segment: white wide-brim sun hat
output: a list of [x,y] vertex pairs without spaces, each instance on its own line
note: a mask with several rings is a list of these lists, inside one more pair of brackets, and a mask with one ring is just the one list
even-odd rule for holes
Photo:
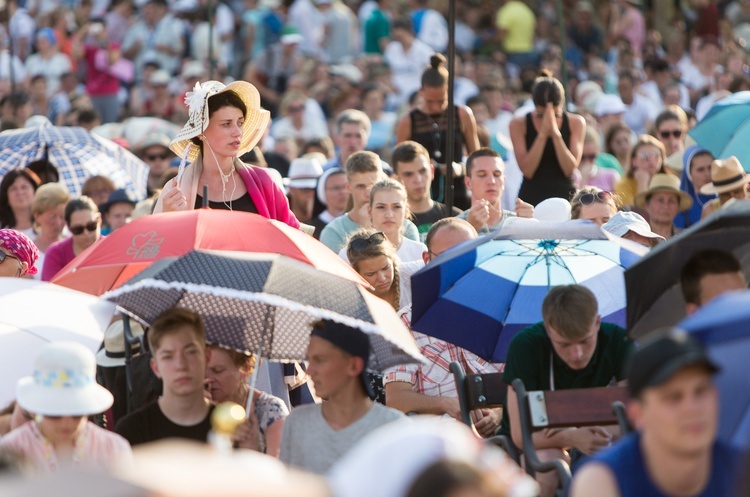
[[21,378],[16,387],[16,399],[20,406],[30,412],[47,416],[88,416],[106,411],[113,403],[113,397],[111,393],[96,383],[95,377],[96,365],[94,354],[83,345],[70,342],[59,342],[46,345],[37,356],[33,376]]
[[[218,81],[208,81],[203,83],[197,83],[191,92],[186,93],[185,102],[188,106],[189,116],[187,122],[170,143],[170,149],[178,156],[192,162],[196,159],[200,151],[198,146],[191,146],[191,139],[199,136],[205,131],[209,124],[208,98],[229,91],[235,92],[245,105],[247,112],[242,128],[243,130],[238,157],[249,151],[260,141],[270,121],[270,112],[261,107],[259,91],[250,83],[243,81],[236,81],[226,86]],[[185,152],[190,145],[189,152],[185,158]]]

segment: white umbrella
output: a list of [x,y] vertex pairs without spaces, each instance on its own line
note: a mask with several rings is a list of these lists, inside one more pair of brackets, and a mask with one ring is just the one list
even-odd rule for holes
[[95,352],[102,342],[104,332],[114,313],[115,305],[87,294],[50,283],[26,279],[0,278],[0,362],[2,369],[0,376],[0,406],[6,405],[14,399],[16,382],[21,377],[31,375],[36,355],[41,347],[49,342],[71,341],[83,344]]

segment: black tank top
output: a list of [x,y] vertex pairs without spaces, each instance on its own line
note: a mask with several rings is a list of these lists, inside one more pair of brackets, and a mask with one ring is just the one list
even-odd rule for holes
[[[234,200],[230,203],[218,202],[209,200],[208,207],[217,210],[230,210],[229,205],[231,205],[231,210],[236,211],[247,212],[257,214],[257,209],[249,194],[247,192],[239,198]],[[203,197],[197,194],[194,208],[199,210],[203,205]]]
[[[448,114],[447,109],[439,114],[431,115],[414,108],[410,113],[411,126],[410,139],[424,146],[429,153],[432,160],[439,164],[447,164],[447,140]],[[454,152],[452,162],[462,162],[464,142],[458,106],[454,106],[456,129],[454,136]],[[454,205],[460,209],[466,209],[470,207],[470,203],[463,178],[454,178]],[[437,168],[431,187],[431,196],[435,201],[444,202],[445,182],[445,177]]]
[[[547,198],[558,197],[569,200],[575,192],[575,188],[572,176],[568,177],[564,174],[556,155],[552,138],[548,138],[538,167],[531,180],[525,176],[519,193],[520,199],[535,206]],[[538,134],[533,124],[531,112],[526,115],[526,143],[527,151],[531,148]],[[560,130],[564,142],[569,148],[571,135],[568,114],[564,112]]]

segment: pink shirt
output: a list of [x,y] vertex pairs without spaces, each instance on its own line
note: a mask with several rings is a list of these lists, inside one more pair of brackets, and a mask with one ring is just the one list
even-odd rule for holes
[[[126,461],[132,458],[132,451],[127,441],[121,436],[103,429],[88,421],[76,440],[71,465],[76,467],[99,468],[111,467],[114,463],[122,459]],[[40,472],[45,473],[54,473],[64,464],[57,460],[56,454],[51,442],[44,437],[35,421],[30,421],[10,432],[0,439],[0,448],[7,449],[20,455]]]
[[86,90],[89,95],[94,97],[117,94],[119,90],[120,86],[118,79],[114,76],[97,68],[95,61],[97,52],[101,51],[106,49],[91,45],[85,45],[85,57],[88,74],[86,80]]
[[64,267],[76,257],[73,248],[73,239],[71,237],[53,244],[46,250],[41,279],[43,281],[49,281]]

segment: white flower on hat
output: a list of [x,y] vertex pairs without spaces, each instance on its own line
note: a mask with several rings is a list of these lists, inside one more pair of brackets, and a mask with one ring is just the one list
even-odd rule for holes
[[192,91],[187,92],[185,96],[184,103],[188,106],[189,114],[199,114],[203,112],[203,108],[209,93],[208,89],[203,86],[197,81]]

